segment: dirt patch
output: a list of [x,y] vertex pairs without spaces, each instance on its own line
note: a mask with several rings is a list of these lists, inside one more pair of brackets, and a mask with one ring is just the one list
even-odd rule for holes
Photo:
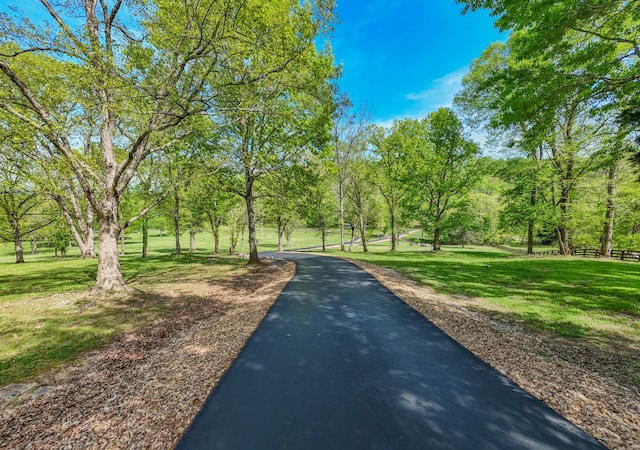
[[32,397],[18,405],[8,405],[0,413],[0,448],[23,449],[173,448],[201,407],[212,389],[234,360],[295,271],[294,263],[272,262],[266,265],[251,269],[245,274],[211,283],[204,281],[191,280],[162,295],[180,303],[170,313],[139,330],[125,334],[104,348],[87,354],[75,365],[58,370],[38,379],[39,384],[54,387],[48,393]]
[[430,290],[389,270],[368,263],[351,260],[357,265],[366,270],[404,301],[469,350],[565,417],[591,434],[611,449],[640,449],[640,393],[635,385],[629,381],[629,366],[623,355],[614,355],[595,346],[543,332],[528,329],[520,322],[499,320],[500,315],[480,300],[459,296],[436,295]]

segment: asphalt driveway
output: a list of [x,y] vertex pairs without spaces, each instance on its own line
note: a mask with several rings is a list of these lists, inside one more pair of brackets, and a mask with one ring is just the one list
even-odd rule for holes
[[235,362],[214,390],[177,447],[181,449],[478,449],[604,449],[598,442],[477,358],[400,300],[371,276],[353,264],[332,258],[300,254],[286,254],[280,256],[297,261],[297,272]]

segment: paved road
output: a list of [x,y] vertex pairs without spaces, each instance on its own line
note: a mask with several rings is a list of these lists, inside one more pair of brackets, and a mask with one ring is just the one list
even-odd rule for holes
[[285,254],[286,259],[295,259],[298,265],[296,274],[230,369],[215,389],[179,444],[178,449],[323,449],[590,449],[603,448],[595,440],[525,392],[442,333],[432,324],[406,305],[368,274],[348,262],[310,255]]

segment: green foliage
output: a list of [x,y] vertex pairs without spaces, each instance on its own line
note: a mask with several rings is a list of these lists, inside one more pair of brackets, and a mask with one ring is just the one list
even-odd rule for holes
[[466,198],[478,176],[476,168],[476,157],[479,151],[477,145],[465,138],[462,124],[453,111],[442,107],[421,121],[407,121],[408,142],[407,151],[409,155],[410,167],[410,185],[405,207],[421,222],[424,228],[433,231],[435,248],[438,249],[440,232],[448,227],[449,213],[463,207],[466,203]]
[[[327,81],[336,74],[329,48],[318,51],[315,44],[321,34],[328,31],[333,17],[334,1],[259,0],[197,1],[135,0],[130,2],[90,2],[78,10],[72,2],[42,3],[50,17],[46,26],[35,27],[26,19],[4,15],[0,19],[0,109],[23,123],[38,142],[32,154],[51,174],[60,175],[62,190],[81,192],[85,200],[71,196],[58,204],[90,206],[99,225],[101,251],[97,290],[123,289],[125,285],[118,267],[117,234],[140,216],[144,216],[159,197],[149,200],[158,186],[147,179],[133,181],[143,161],[152,154],[185,168],[184,154],[206,150],[206,140],[229,147],[233,139],[203,129],[204,116],[213,119],[214,128],[235,125],[243,114],[246,132],[248,120],[262,119],[258,148],[268,149],[249,162],[249,166],[269,171],[282,162],[282,154],[309,144],[320,145],[326,138],[331,107],[331,89]],[[192,231],[202,220],[202,208],[192,203],[181,214],[178,210],[183,179],[193,172],[176,168],[170,184],[176,200],[174,216],[185,215]],[[136,198],[126,192],[131,185],[142,188]],[[83,232],[93,227],[88,209]]]

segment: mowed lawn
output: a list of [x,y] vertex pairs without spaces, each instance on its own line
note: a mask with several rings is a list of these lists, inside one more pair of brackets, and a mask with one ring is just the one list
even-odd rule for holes
[[[242,273],[246,266],[246,259],[228,256],[229,242],[228,234],[223,234],[221,241],[222,255],[213,256],[213,240],[211,234],[203,232],[196,235],[196,252],[188,252],[190,238],[186,234],[181,237],[182,255],[175,255],[175,237],[150,231],[148,257],[141,258],[141,233],[126,234],[125,255],[121,257],[122,272],[129,285],[137,291],[134,295],[103,295],[99,297],[89,295],[87,290],[95,284],[98,259],[82,260],[77,248],[69,247],[66,259],[56,258],[52,249],[40,246],[37,254],[31,255],[29,244],[25,243],[25,263],[16,265],[13,244],[0,244],[0,387],[12,382],[25,381],[51,368],[72,360],[85,351],[94,349],[111,340],[117,334],[135,329],[159,317],[175,305],[160,299],[158,294],[172,290],[174,284],[184,283],[191,279],[213,283],[222,278]],[[258,238],[261,252],[277,250],[277,233],[272,229],[258,227]],[[293,246],[321,245],[320,237],[314,230],[299,230],[293,234]],[[239,243],[235,251],[248,253],[248,245]]]
[[[0,245],[0,385],[27,380],[48,369],[72,360],[85,351],[99,347],[119,333],[137,328],[165,313],[171,304],[157,300],[157,293],[171,289],[171,285],[195,279],[211,282],[245,271],[246,261],[240,258],[212,254],[212,239],[210,233],[199,233],[196,237],[197,252],[188,253],[188,235],[181,238],[183,254],[175,255],[175,237],[150,233],[149,256],[141,259],[141,235],[127,234],[125,254],[120,260],[126,281],[140,293],[134,295],[93,297],[86,294],[95,281],[98,260],[81,260],[76,249],[70,248],[66,259],[54,258],[51,249],[41,248],[37,255],[25,254],[26,264],[14,264],[13,246],[6,244]],[[413,247],[402,241],[399,252],[388,253],[389,243],[370,244],[371,253],[364,254],[358,245],[350,256],[390,268],[441,293],[477,298],[474,307],[484,307],[508,320],[524,322],[533,327],[551,331],[570,338],[590,340],[595,343],[634,349],[640,346],[640,263],[565,257],[520,257],[487,247],[444,247],[444,252],[434,253],[427,248]],[[320,236],[314,230],[297,230],[293,237],[293,248],[320,245]],[[258,227],[259,251],[277,250],[276,230]],[[220,248],[227,252],[229,240],[224,234]],[[338,242],[337,232],[329,235],[329,244]],[[239,244],[236,251],[247,253],[247,244]]]
[[389,245],[383,243],[370,245],[370,253],[355,252],[349,256],[389,268],[440,293],[484,299],[477,304],[499,312],[505,319],[523,321],[534,327],[552,331],[568,337],[591,339],[602,342],[628,344],[633,348],[640,344],[640,263],[587,258],[554,256],[542,257],[515,256],[489,247],[476,246],[458,247],[444,247],[442,252],[435,253],[424,248],[410,246],[403,241],[398,252],[388,252]]

